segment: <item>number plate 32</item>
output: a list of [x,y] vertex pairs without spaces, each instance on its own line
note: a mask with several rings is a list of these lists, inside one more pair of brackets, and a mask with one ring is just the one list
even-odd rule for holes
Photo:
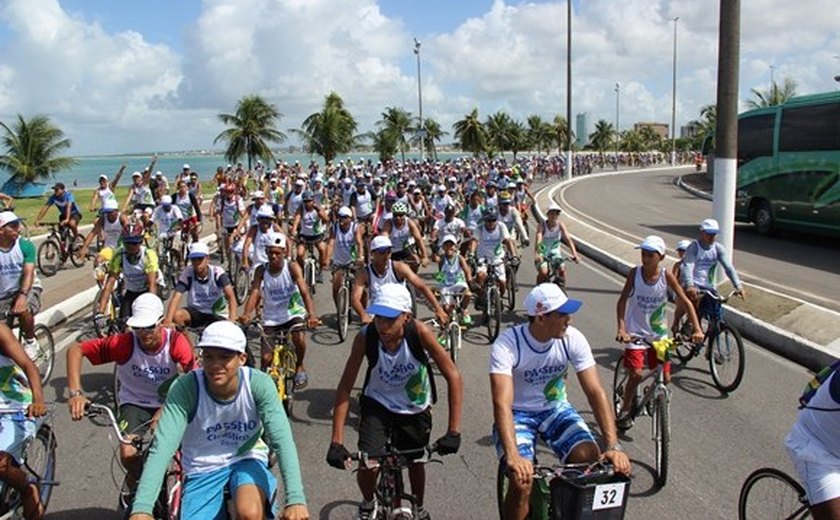
[[596,485],[594,493],[592,511],[622,507],[626,485],[625,481],[617,483],[605,484]]

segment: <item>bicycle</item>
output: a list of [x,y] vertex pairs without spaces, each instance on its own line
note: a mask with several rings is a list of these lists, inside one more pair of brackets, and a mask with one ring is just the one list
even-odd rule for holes
[[507,255],[505,260],[506,284],[507,307],[509,312],[513,312],[516,304],[516,295],[518,291],[518,285],[516,280],[516,276],[521,262],[521,257]]
[[38,268],[43,276],[48,277],[55,275],[59,269],[69,259],[75,267],[82,267],[86,260],[86,255],[78,255],[84,242],[81,236],[76,235],[74,239],[71,229],[67,226],[57,222],[44,224],[50,228],[50,232],[47,238],[38,248],[37,253]]
[[[177,452],[166,472],[161,490],[155,502],[152,515],[155,519],[164,520],[177,520],[180,516],[180,508],[183,485],[183,473],[180,463],[180,454]],[[107,406],[94,403],[89,403],[85,412],[89,418],[104,416],[112,429],[116,438],[120,444],[133,446],[140,455],[141,460],[145,463],[153,435],[148,422],[138,427],[138,429],[146,428],[145,434],[130,437],[122,432],[113,411]],[[133,491],[130,486],[126,474],[124,475],[121,483],[117,484],[117,478],[113,472],[113,461],[112,464],[112,477],[115,485],[119,486],[120,492],[117,505],[119,513],[126,515],[130,512],[133,499]],[[113,460],[119,460],[116,451]],[[120,469],[125,472],[125,468]]]
[[119,317],[122,304],[122,296],[124,293],[124,281],[122,275],[118,279],[107,303],[103,313],[99,313],[99,304],[104,288],[101,283],[92,304],[92,321],[95,334],[100,338],[121,332],[124,328],[124,323],[120,323]]
[[355,276],[355,270],[352,264],[347,264],[349,265],[337,267],[336,270],[341,271],[343,275],[342,283],[337,292],[336,305],[337,316],[336,325],[340,340],[342,342],[346,339],[348,331],[350,319],[350,307],[349,300]]
[[261,343],[270,341],[273,343],[271,364],[263,370],[274,380],[279,398],[287,415],[291,416],[293,411],[295,384],[294,378],[296,374],[297,364],[297,358],[294,346],[291,341],[291,334],[307,328],[305,324],[295,324],[287,330],[279,331],[274,338],[268,338],[261,323],[255,320],[246,327],[256,327],[257,334],[250,333],[246,330],[246,337],[259,337]]
[[164,301],[168,299],[184,266],[184,258],[181,254],[181,251],[173,246],[174,238],[171,234],[167,233],[160,242],[158,255],[159,259],[159,264],[164,282],[161,288],[160,298]]
[[552,257],[549,257],[548,261],[549,265],[549,276],[547,282],[557,284],[564,292],[566,289],[566,281],[565,270],[563,269],[566,259],[562,256],[556,256]]
[[[42,507],[47,510],[53,487],[60,484],[55,480],[56,472],[56,458],[55,453],[57,444],[53,430],[54,403],[49,403],[47,415],[34,419],[36,427],[36,434],[27,440],[22,448],[23,460],[21,467],[27,475],[27,481],[35,483],[39,490],[39,496]],[[0,520],[15,520],[24,518],[22,501],[18,491],[4,482],[0,482]],[[17,422],[26,420],[26,407],[0,408],[0,414],[14,414]]]
[[[626,476],[615,473],[611,465],[602,462],[561,464],[551,466],[541,465],[534,461],[534,479],[529,500],[529,520],[596,519],[610,520],[623,518],[629,494],[630,479]],[[500,519],[504,520],[504,505],[509,483],[505,460],[501,458],[497,473],[497,505]]]
[[811,518],[810,511],[810,504],[805,490],[799,482],[784,472],[774,468],[766,467],[757,470],[749,475],[742,486],[739,496],[738,515],[738,520],[761,519],[802,519]]
[[449,321],[445,327],[441,327],[437,320],[433,318],[424,322],[438,329],[442,332],[442,344],[449,354],[452,360],[456,365],[462,345],[462,332],[460,324],[463,318],[462,304],[464,296],[462,292],[454,292],[445,290],[437,291],[436,296],[440,299],[441,305],[445,306],[452,305]]
[[306,252],[303,264],[303,270],[304,280],[310,292],[310,294],[314,296],[316,289],[316,273],[318,273],[320,268],[314,256],[315,243],[308,239],[301,237],[304,242]]
[[[651,342],[637,337],[633,343],[654,348],[660,362],[655,369],[644,376],[637,387],[630,413],[631,420],[643,415],[651,416],[651,437],[655,445],[655,483],[660,488],[665,486],[667,479],[669,460],[670,430],[670,404],[671,392],[665,384],[664,377],[664,366],[674,348],[674,342],[669,337]],[[613,399],[616,418],[621,410],[625,389],[629,376],[624,364],[624,353],[618,358],[613,377]],[[643,388],[643,383],[649,379],[653,380]]]
[[695,345],[688,341],[691,335],[691,325],[686,315],[676,327],[678,340],[675,353],[684,366],[702,351],[705,343],[710,372],[715,386],[724,394],[729,393],[737,389],[741,382],[745,371],[745,350],[740,332],[723,318],[723,305],[731,298],[735,291],[730,292],[727,296],[722,296],[711,290],[704,290],[699,313],[700,322],[705,322],[704,339],[703,343]]
[[413,463],[443,463],[439,460],[428,458],[422,461],[414,458],[421,454],[430,457],[438,452],[437,444],[414,450],[395,450],[389,441],[384,448],[384,453],[377,455],[360,452],[351,455],[349,460],[358,461],[364,469],[378,469],[375,497],[376,509],[372,517],[378,520],[413,520],[418,518],[419,508],[416,497],[405,490],[403,470]]
[[487,276],[484,283],[484,302],[484,319],[487,329],[489,341],[492,344],[498,336],[500,330],[502,306],[501,294],[498,285],[499,278],[494,265],[489,264],[483,258],[477,263],[487,265]]
[[[35,364],[41,377],[42,386],[46,386],[51,376],[54,367],[55,359],[55,344],[54,339],[48,327],[42,324],[36,323],[34,326],[34,337],[38,345],[37,355],[32,360]],[[6,325],[11,329],[18,328],[18,340],[23,346],[24,340],[24,336],[23,329],[19,323],[18,315],[8,312],[5,316]]]

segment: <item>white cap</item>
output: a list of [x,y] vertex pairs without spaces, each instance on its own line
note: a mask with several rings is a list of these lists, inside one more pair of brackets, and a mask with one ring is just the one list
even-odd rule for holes
[[690,246],[691,242],[692,241],[688,240],[684,239],[685,240],[681,240],[677,243],[676,250],[681,251],[679,250],[685,251]]
[[343,179],[343,183],[347,185],[351,185],[353,182],[351,178],[350,177],[346,177]]
[[163,304],[160,298],[154,294],[146,292],[142,294],[135,299],[131,306],[132,316],[126,321],[126,326],[142,328],[149,327],[156,325],[163,316],[164,312]]
[[134,171],[132,174],[132,178],[142,177],[142,173],[139,171]]
[[582,305],[581,301],[569,299],[561,288],[553,283],[542,283],[533,288],[525,300],[525,306],[529,316],[535,316],[549,313],[550,312],[559,312],[571,314],[577,311]]
[[265,198],[265,195],[263,191],[261,190],[257,190],[253,192],[251,196],[252,199],[261,198]]
[[305,182],[303,180],[299,179],[297,179],[294,184],[295,184],[295,186],[301,187],[305,186]]
[[338,216],[341,217],[352,217],[352,211],[349,207],[343,206],[338,210]]
[[660,237],[655,235],[650,235],[645,238],[642,243],[637,246],[636,245],[636,249],[640,249],[645,251],[656,252],[664,256],[666,248],[664,240]]
[[276,231],[272,231],[267,233],[265,237],[265,247],[277,247],[286,248],[286,238],[284,234]]
[[449,234],[444,236],[441,242],[442,245],[448,243],[446,242],[451,242],[457,245],[458,241],[454,235]]
[[203,258],[209,256],[209,248],[207,244],[201,241],[197,241],[192,243],[189,248],[188,259],[194,259]]
[[393,247],[391,240],[386,236],[381,235],[374,238],[371,243],[370,250],[373,251],[377,251],[381,249],[389,249]]
[[446,187],[443,185],[438,185],[436,188],[437,191],[440,192],[444,192],[446,191]]
[[413,193],[414,194],[422,194],[422,190],[419,188],[414,188]]
[[183,163],[182,169],[187,170],[185,169],[190,169],[190,165],[186,163],[184,165]]
[[548,208],[547,209],[547,213],[553,211],[563,212],[560,206],[556,202],[552,200],[549,204]]
[[8,224],[21,221],[22,219],[17,216],[14,212],[9,211],[0,212],[0,228]]
[[163,177],[163,172],[159,170],[155,172],[155,176],[158,177]]
[[700,230],[708,234],[712,234],[713,235],[719,233],[719,225],[717,220],[710,218],[701,222],[700,226]]
[[372,303],[367,310],[367,314],[389,318],[395,318],[404,313],[411,313],[412,305],[412,300],[411,295],[408,290],[403,284],[397,283],[388,283],[379,287],[379,291]]
[[108,179],[108,178],[105,174],[99,176],[98,180],[103,180],[107,181]]
[[203,331],[197,345],[197,348],[219,348],[233,351],[239,353],[244,353],[246,348],[247,342],[245,335],[241,328],[233,322],[226,320],[222,320],[210,324]]
[[163,195],[160,200],[161,204],[164,205],[168,205],[172,204],[172,199],[170,195]]
[[118,204],[116,200],[112,199],[107,199],[103,201],[102,206],[100,210],[103,213],[110,212],[118,210]]
[[276,216],[270,206],[264,205],[258,209],[257,216],[258,219],[263,218],[267,218],[276,219]]

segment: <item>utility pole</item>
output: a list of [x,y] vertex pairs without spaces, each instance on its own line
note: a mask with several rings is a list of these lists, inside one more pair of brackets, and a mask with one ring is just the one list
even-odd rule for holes
[[672,146],[670,160],[670,164],[673,168],[676,164],[676,126],[675,122],[676,106],[676,83],[677,61],[677,23],[680,17],[676,17],[673,19],[674,25],[673,48],[673,66],[672,89],[672,103],[671,126],[671,134]]
[[572,28],[572,0],[567,0],[567,86],[566,90],[567,128],[567,143],[565,177],[569,181],[573,175],[572,129]]
[[616,100],[616,126],[615,133],[616,131],[615,148],[615,168],[617,171],[618,167],[619,143],[620,136],[619,131],[619,115],[620,101],[619,103],[620,95],[620,85],[617,81],[615,84]]
[[414,37],[414,52],[416,56],[417,66],[417,82],[418,94],[419,116],[419,125],[418,134],[420,138],[420,159],[421,163],[424,162],[425,142],[425,133],[422,106],[422,90],[421,75],[420,54],[421,42]]
[[717,92],[717,113],[715,147],[714,173],[713,214],[720,224],[720,241],[733,257],[735,197],[737,184],[738,118],[739,52],[740,42],[740,0],[720,0],[719,58]]

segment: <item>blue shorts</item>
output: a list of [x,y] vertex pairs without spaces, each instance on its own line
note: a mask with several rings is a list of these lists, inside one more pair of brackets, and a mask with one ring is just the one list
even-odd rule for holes
[[34,420],[19,416],[15,414],[2,414],[0,417],[0,451],[6,452],[12,455],[18,464],[22,464],[23,449],[27,440],[35,435],[36,429],[36,425]]
[[275,476],[269,471],[265,462],[257,459],[244,459],[215,471],[195,475],[188,477],[185,483],[181,509],[181,518],[195,518],[219,520],[226,518],[224,495],[225,490],[229,488],[232,499],[237,488],[243,485],[256,485],[262,490],[266,498],[265,510],[267,518],[274,518],[276,513],[273,502],[277,482]]
[[[570,404],[566,402],[558,407],[541,412],[513,411],[513,418],[516,442],[520,456],[534,461],[537,433],[549,445],[562,464],[577,445],[587,442],[595,443],[595,439],[585,422]],[[504,449],[497,431],[495,425],[492,432],[497,454],[500,459],[504,456]]]

